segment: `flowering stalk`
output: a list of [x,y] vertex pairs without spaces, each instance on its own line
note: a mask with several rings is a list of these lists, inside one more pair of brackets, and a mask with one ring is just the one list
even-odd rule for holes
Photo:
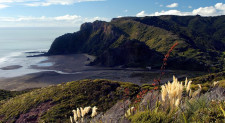
[[165,74],[165,68],[167,64],[167,61],[170,55],[170,54],[173,50],[179,43],[177,41],[170,49],[164,57],[163,59],[163,63],[160,70],[161,70],[160,77],[158,79],[154,79],[154,83],[151,85],[155,86],[158,85],[158,87],[153,89],[156,90],[160,87],[161,83],[162,76]]
[[163,60],[163,63],[161,67],[161,72],[160,76],[158,80],[158,84],[160,85],[160,81],[162,77],[165,73],[165,68],[167,64],[167,61],[170,55],[170,54],[173,50],[179,43],[177,41],[170,49],[165,56]]

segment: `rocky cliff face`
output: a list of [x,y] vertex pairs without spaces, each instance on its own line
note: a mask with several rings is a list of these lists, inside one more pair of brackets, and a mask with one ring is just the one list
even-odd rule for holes
[[118,39],[122,33],[121,31],[112,25],[107,23],[108,22],[96,21],[93,23],[86,23],[82,25],[80,31],[74,33],[66,34],[55,39],[55,40],[52,44],[50,50],[49,48],[48,54],[53,55],[60,54],[64,54],[83,53],[87,53],[95,55],[99,55]]
[[151,66],[157,63],[160,63],[163,57],[164,56],[159,53],[149,49],[149,47],[145,45],[145,43],[135,40],[131,40],[127,41],[118,47],[116,48],[111,48],[107,50],[96,59],[92,64],[97,64],[105,66],[114,66],[123,65],[123,67],[145,67],[146,65]]
[[[169,62],[177,65],[176,68],[183,69],[187,69],[191,68],[186,65],[192,66],[192,70],[199,69],[206,69],[211,68],[215,70],[224,69],[224,57],[223,52],[225,52],[225,16],[212,17],[190,16],[160,16],[156,17],[144,17],[140,18],[134,17],[117,18],[112,20],[111,22],[97,21],[90,23],[85,23],[81,25],[80,31],[74,33],[66,34],[55,39],[48,52],[49,55],[63,54],[84,53],[92,54],[97,56],[97,60],[93,63],[109,66],[133,64],[135,66],[141,65],[145,66],[153,63],[151,62],[162,57],[149,57],[153,54],[165,54],[174,43],[178,42],[179,44],[171,55],[172,61]],[[127,43],[134,40],[144,43],[141,45],[134,45],[134,43]],[[145,48],[143,49],[142,45],[145,45],[150,51]],[[128,49],[132,44],[133,50]],[[137,46],[141,46],[142,48],[136,47]],[[182,64],[185,63],[185,66]],[[135,64],[131,63],[135,62]]]

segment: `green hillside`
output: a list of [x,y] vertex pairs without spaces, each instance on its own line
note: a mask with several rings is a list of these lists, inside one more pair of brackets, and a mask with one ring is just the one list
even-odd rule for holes
[[[225,16],[208,17],[194,16],[156,16],[154,17],[133,17],[115,18],[110,22],[96,21],[92,23],[84,23],[81,27],[80,31],[74,33],[66,34],[55,39],[48,52],[48,55],[82,53],[86,53],[97,56],[97,60],[93,64],[108,66],[114,66],[123,65],[129,67],[137,67],[152,66],[159,67],[158,61],[161,61],[163,56],[175,42],[179,43],[171,55],[171,57],[168,62],[170,68],[178,69],[199,70],[206,70],[210,69],[213,71],[221,71],[225,69],[224,61],[225,55],[224,56],[225,48]],[[138,52],[137,43],[126,43],[131,41],[142,42],[148,47],[141,47],[144,48],[144,52]],[[113,59],[125,57],[124,59],[119,61]],[[130,49],[134,49],[135,53],[130,51]],[[126,54],[121,54],[122,52],[126,52]],[[130,59],[131,56],[134,59]],[[123,48],[123,50],[119,49]]]
[[[29,122],[37,122],[41,123],[45,122],[50,123],[50,122],[59,123],[70,123],[70,116],[73,116],[72,110],[79,108],[80,107],[95,106],[99,109],[97,111],[100,117],[97,116],[98,122],[104,122],[104,119],[110,119],[112,115],[113,121],[119,122],[119,120],[126,120],[127,123],[146,122],[152,123],[169,122],[174,121],[172,122],[179,123],[185,120],[190,122],[199,121],[211,122],[220,121],[220,122],[224,121],[225,114],[223,110],[225,109],[224,97],[225,85],[224,71],[219,73],[211,74],[191,79],[195,83],[191,85],[191,90],[194,92],[200,88],[197,84],[201,84],[202,88],[200,97],[192,98],[188,97],[185,90],[182,93],[182,102],[180,107],[174,108],[161,102],[161,88],[156,88],[157,86],[145,84],[141,87],[132,83],[124,82],[119,82],[108,80],[83,80],[65,83],[53,86],[49,86],[44,88],[36,89],[26,92],[22,91],[19,95],[9,98],[0,101],[0,123]],[[134,113],[128,117],[124,117],[124,114],[128,108],[133,106],[136,108]],[[121,116],[116,118],[115,112],[121,113],[117,111],[123,111]],[[219,81],[218,84],[213,86],[213,81]],[[130,99],[130,104],[125,100]],[[127,105],[127,107],[123,109],[123,105]],[[1,96],[6,94],[0,93]],[[6,92],[13,93],[8,91]]]
[[72,110],[80,107],[93,106],[98,106],[98,113],[103,112],[110,108],[119,100],[123,99],[124,89],[128,88],[130,92],[128,97],[133,97],[139,90],[139,86],[135,85],[131,83],[121,82],[116,82],[108,80],[79,80],[81,81],[69,82],[65,84],[61,84],[54,86],[50,86],[45,88],[37,89],[15,97],[8,100],[4,100],[0,102],[0,122],[10,122],[8,123],[15,122],[32,122],[30,121],[37,122],[69,122],[69,116],[72,116]]
[[0,90],[0,101],[3,100],[9,99],[18,95],[20,95],[24,93],[26,93],[34,89],[27,89],[29,90],[19,91],[10,91],[4,90]]

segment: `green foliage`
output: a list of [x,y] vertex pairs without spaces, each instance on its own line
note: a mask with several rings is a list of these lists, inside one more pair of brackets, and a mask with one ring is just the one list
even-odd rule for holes
[[225,114],[224,116],[225,103],[222,101],[213,101],[209,100],[204,96],[200,96],[202,97],[198,98],[187,100],[187,97],[185,103],[181,104],[179,108],[169,108],[171,107],[166,108],[162,106],[157,106],[153,109],[150,110],[148,109],[144,111],[138,112],[138,111],[133,115],[128,118],[134,123],[169,123],[171,122],[176,123],[185,122],[183,123],[196,122],[214,122],[219,123],[224,122]]
[[[144,58],[148,53],[136,53],[128,52],[121,57],[121,53],[125,51],[119,49],[130,45],[124,43],[134,40],[145,43],[144,44],[149,48],[159,54],[165,54],[176,41],[180,44],[175,49],[168,60],[168,66],[172,69],[200,70],[216,72],[224,70],[225,63],[224,62],[224,53],[225,45],[224,32],[225,25],[223,25],[225,16],[212,17],[190,16],[160,16],[158,17],[145,17],[141,18],[133,17],[129,17],[114,19],[110,22],[96,21],[92,23],[86,23],[82,25],[80,31],[73,33],[64,35],[56,38],[48,52],[49,55],[61,54],[84,53],[88,53],[97,56],[100,60],[92,64],[99,64],[109,66],[128,65],[125,67],[140,67],[144,63],[148,62],[152,66],[158,66],[158,62],[153,62],[162,59],[158,57],[148,58]],[[131,56],[135,58],[144,57],[142,59],[128,63],[131,59],[126,56]],[[116,63],[124,56],[124,62]],[[135,51],[139,48],[131,47]],[[145,66],[149,64],[144,64]]]
[[134,115],[129,117],[129,119],[130,119],[132,123],[163,123],[161,122],[165,123],[168,123],[173,122],[173,119],[170,115],[166,114],[166,112],[161,111],[157,112],[153,111],[142,111],[144,112],[139,112]]
[[199,122],[203,121],[208,122],[224,122],[224,118],[225,118],[220,109],[218,103],[216,105],[212,103],[209,105],[207,106],[209,107],[204,107],[204,108],[202,107],[195,111],[193,115],[191,117],[192,121],[196,121]]
[[2,100],[9,99],[18,95],[21,95],[22,94],[30,91],[34,89],[29,89],[31,90],[17,91],[10,91],[4,90],[0,90],[0,102]]
[[132,97],[139,90],[139,86],[129,83],[122,83],[106,80],[79,80],[81,81],[69,82],[65,84],[61,84],[56,86],[52,86],[40,89],[37,89],[32,91],[15,97],[5,102],[0,107],[0,116],[3,116],[2,122],[11,121],[15,121],[21,114],[29,112],[31,109],[35,108],[41,104],[48,102],[51,104],[51,108],[47,110],[47,112],[41,115],[41,121],[50,122],[63,122],[69,119],[72,114],[72,110],[78,107],[93,106],[97,106],[99,112],[104,112],[115,104],[118,100],[122,99],[121,95],[122,94],[118,91],[125,88],[129,88],[130,93],[129,97]]
[[144,90],[153,90],[155,86],[154,86],[151,84],[144,84],[140,87]]
[[[188,122],[224,122],[224,118],[225,118],[222,113],[221,108],[223,109],[225,107],[221,105],[225,103],[223,102],[215,101],[211,101],[207,100],[207,97],[203,96],[202,96],[199,98],[193,99],[189,101],[186,101],[185,106],[184,112],[181,114],[183,114],[183,118],[184,116]],[[219,104],[220,103],[222,104]]]
[[220,80],[218,84],[219,87],[225,88],[225,80]]
[[212,82],[217,81],[224,80],[225,78],[225,71],[221,71],[223,72],[213,73],[197,77],[192,79],[192,80],[194,84],[198,84],[207,83],[205,82],[214,83]]
[[205,98],[207,97],[200,97],[202,98],[198,98],[194,100],[189,101],[188,99],[186,102],[186,108],[185,112],[187,119],[191,119],[190,118],[194,113],[200,109],[203,109],[208,108],[209,104],[209,101]]

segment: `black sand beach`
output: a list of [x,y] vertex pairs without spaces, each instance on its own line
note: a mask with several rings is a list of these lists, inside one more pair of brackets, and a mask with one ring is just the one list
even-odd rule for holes
[[[117,67],[115,68],[104,67],[94,66],[88,66],[86,65],[95,58],[86,54],[75,54],[71,55],[63,55],[49,56],[47,60],[40,63],[45,65],[40,66],[36,65],[30,66],[31,69],[43,69],[47,71],[33,73],[21,76],[9,78],[0,78],[0,89],[13,90],[22,90],[30,88],[34,88],[45,87],[49,85],[59,84],[64,82],[73,81],[84,79],[107,79],[120,81],[127,82],[131,82],[140,85],[146,83],[152,83],[154,79],[160,74],[160,70],[152,70],[150,71],[146,69],[140,68],[125,68],[127,69]],[[174,71],[166,71],[168,72],[167,76],[164,76],[163,81],[164,83],[167,80],[171,79],[172,75],[176,75],[180,78],[187,76],[183,73],[179,72],[180,76]],[[49,66],[50,62],[53,66]]]

